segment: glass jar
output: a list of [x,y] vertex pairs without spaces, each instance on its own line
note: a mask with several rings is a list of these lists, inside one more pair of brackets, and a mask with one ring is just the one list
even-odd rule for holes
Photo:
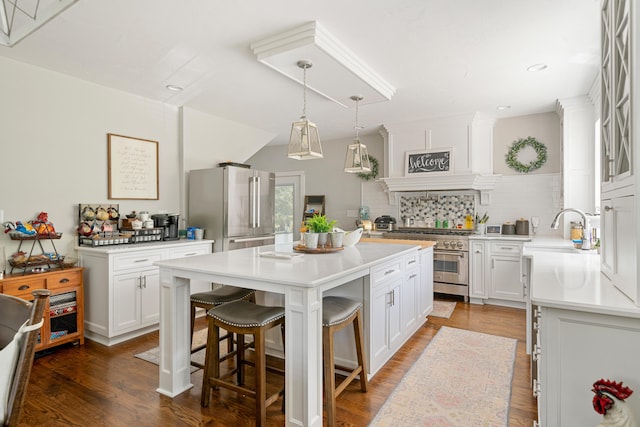
[[573,240],[582,240],[583,234],[583,226],[581,222],[576,222],[572,221],[570,224],[571,226],[570,239]]

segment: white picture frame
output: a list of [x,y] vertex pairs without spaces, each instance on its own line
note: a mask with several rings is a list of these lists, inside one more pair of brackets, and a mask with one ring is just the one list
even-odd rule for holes
[[159,175],[158,142],[154,141],[108,133],[108,199],[137,200],[159,200]]

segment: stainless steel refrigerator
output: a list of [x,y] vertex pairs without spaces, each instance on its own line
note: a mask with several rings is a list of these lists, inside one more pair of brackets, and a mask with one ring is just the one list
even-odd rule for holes
[[214,251],[223,251],[275,243],[275,173],[260,171],[238,166],[227,165],[222,167],[189,171],[188,225],[205,228],[205,238],[215,240]]

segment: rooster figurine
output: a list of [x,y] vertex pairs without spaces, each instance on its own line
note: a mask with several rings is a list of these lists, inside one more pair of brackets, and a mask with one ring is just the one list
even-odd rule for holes
[[615,381],[600,379],[594,383],[592,391],[596,394],[593,399],[593,406],[596,412],[603,415],[603,420],[597,427],[638,427],[633,415],[630,407],[625,401],[633,392],[629,387],[623,386],[623,382],[616,383]]

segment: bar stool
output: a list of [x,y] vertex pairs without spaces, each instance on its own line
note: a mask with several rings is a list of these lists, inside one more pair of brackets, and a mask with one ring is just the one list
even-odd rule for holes
[[[214,290],[192,294],[190,297],[191,323],[191,344],[193,344],[193,340],[196,312],[196,308],[202,308],[208,311],[210,309],[220,305],[239,300],[247,300],[255,303],[255,290],[226,285]],[[233,337],[233,333],[228,333],[220,338],[220,341],[228,340],[228,356],[232,356],[234,350]],[[206,347],[206,343],[191,349],[192,354],[201,350]],[[203,369],[203,365],[191,360],[191,364]]]
[[[227,388],[240,394],[256,399],[256,426],[266,426],[266,408],[277,400],[284,393],[284,389],[267,397],[266,376],[268,368],[266,364],[265,341],[266,331],[279,325],[281,329],[282,339],[284,344],[284,335],[285,309],[281,307],[271,307],[258,305],[244,300],[240,300],[211,308],[207,313],[209,324],[201,400],[201,406],[205,407],[209,405],[211,388],[216,390],[220,387]],[[219,328],[238,335],[238,345],[236,353],[236,365],[234,370],[222,377],[220,373],[219,338]],[[244,335],[254,335],[255,364],[244,359]],[[244,368],[247,364],[255,366],[255,384],[253,389],[244,386]],[[225,379],[237,372],[237,384]],[[285,373],[273,368],[276,372]]]
[[[361,391],[366,393],[368,384],[366,364],[364,356],[364,344],[361,317],[361,303],[343,297],[329,296],[323,298],[323,354],[325,403],[327,411],[327,426],[336,426],[336,399],[359,374]],[[334,333],[353,323],[358,366],[354,369],[334,364]],[[336,387],[335,375],[336,368],[351,373]]]

